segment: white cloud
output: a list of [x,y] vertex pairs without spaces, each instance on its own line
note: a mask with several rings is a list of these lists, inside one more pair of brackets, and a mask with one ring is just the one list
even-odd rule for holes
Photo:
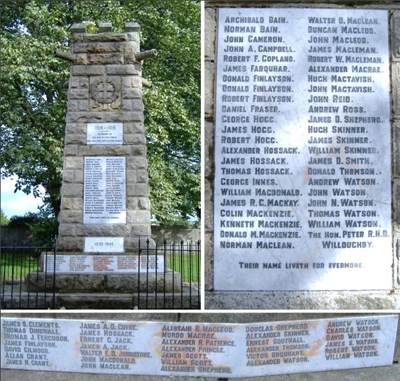
[[1,179],[1,208],[6,216],[9,218],[13,216],[22,216],[28,212],[32,212],[36,213],[38,210],[38,206],[43,204],[41,198],[36,198],[32,195],[27,195],[21,191],[14,193],[15,185],[15,181],[11,178],[7,178],[5,179]]

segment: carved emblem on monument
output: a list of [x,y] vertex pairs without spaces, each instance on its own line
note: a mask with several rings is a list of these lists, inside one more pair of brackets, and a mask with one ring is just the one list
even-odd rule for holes
[[121,103],[121,91],[120,84],[117,80],[107,77],[95,79],[90,86],[90,105],[92,110],[96,110],[102,111],[114,109],[120,109]]

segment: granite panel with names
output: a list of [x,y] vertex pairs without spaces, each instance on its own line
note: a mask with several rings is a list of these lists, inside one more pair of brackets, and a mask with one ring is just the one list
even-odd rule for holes
[[[160,255],[144,255],[140,256],[134,255],[120,255],[84,254],[76,255],[70,254],[66,255],[62,254],[57,254],[54,260],[54,256],[50,255],[44,256],[43,272],[52,273],[55,271],[57,273],[81,273],[85,274],[92,273],[136,273],[140,271],[145,273],[164,272],[165,268],[164,256]],[[54,270],[54,262],[56,267]]]
[[388,12],[379,10],[327,9],[225,9],[219,9],[218,28],[216,83],[214,213],[214,289],[219,290],[353,290],[390,289],[392,284],[391,195],[391,162],[388,33]]
[[123,123],[87,123],[87,144],[93,144],[91,145],[100,144],[106,145],[109,144],[123,144]]
[[294,321],[235,324],[229,323],[139,322],[123,321],[10,318],[1,318],[1,367],[11,369],[91,373],[143,375],[219,377],[247,377],[392,365],[399,315],[371,316]]
[[117,224],[126,223],[126,157],[100,156],[97,157],[85,157],[84,182],[84,203],[83,224]]

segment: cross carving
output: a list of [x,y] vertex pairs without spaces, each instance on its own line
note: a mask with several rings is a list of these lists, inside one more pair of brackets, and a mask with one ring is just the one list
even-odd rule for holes
[[91,109],[99,109],[103,110],[110,109],[119,109],[121,103],[120,99],[121,93],[121,88],[119,81],[114,78],[103,77],[101,78],[91,79],[90,90],[90,97],[95,102],[91,103]]
[[97,92],[98,94],[97,99],[99,103],[111,103],[113,99],[115,90],[113,85],[111,83],[107,82],[102,82],[98,84],[97,88]]

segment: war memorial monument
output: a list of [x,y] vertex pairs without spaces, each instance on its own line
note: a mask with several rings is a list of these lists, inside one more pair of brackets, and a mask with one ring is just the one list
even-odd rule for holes
[[166,257],[153,251],[155,244],[151,237],[151,220],[142,93],[142,87],[150,84],[142,76],[142,61],[158,54],[155,50],[140,52],[140,26],[136,23],[126,23],[123,33],[112,32],[112,23],[100,23],[98,33],[88,33],[86,24],[72,24],[71,52],[57,51],[56,56],[71,63],[66,121],[61,207],[59,218],[59,233],[55,255],[42,255],[42,272],[31,272],[27,278],[28,291],[58,291],[56,306],[72,309],[131,308],[137,305],[132,294],[180,293],[181,289],[180,273],[167,270]]

